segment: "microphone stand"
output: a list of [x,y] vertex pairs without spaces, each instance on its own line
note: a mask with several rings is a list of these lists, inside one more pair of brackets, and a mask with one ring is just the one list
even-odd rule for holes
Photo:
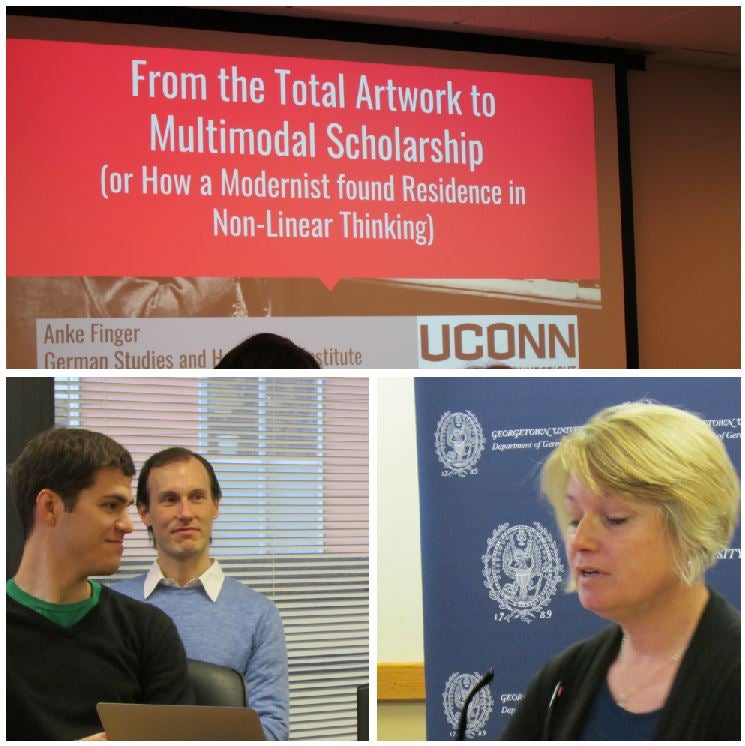
[[494,674],[493,669],[489,669],[482,677],[472,688],[469,692],[465,700],[460,716],[457,734],[457,740],[464,740],[466,731],[467,723],[468,710],[471,702],[477,693],[485,686],[492,681]]

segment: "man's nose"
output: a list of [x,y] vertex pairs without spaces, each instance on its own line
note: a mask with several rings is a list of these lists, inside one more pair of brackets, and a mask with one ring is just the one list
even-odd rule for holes
[[127,534],[133,532],[133,524],[132,517],[129,512],[130,511],[125,511],[122,516],[117,522],[118,528],[123,534]]
[[191,519],[193,515],[191,508],[192,507],[187,497],[184,497],[179,501],[177,513],[181,519]]

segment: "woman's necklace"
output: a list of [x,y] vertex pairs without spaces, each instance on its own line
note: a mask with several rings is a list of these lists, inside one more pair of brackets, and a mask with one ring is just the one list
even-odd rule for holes
[[[625,707],[629,700],[643,690],[653,682],[660,673],[673,663],[681,660],[683,653],[683,649],[674,654],[656,669],[653,672],[650,676],[644,678],[641,683],[638,683],[630,689],[620,690],[615,698],[617,703],[622,707]],[[626,638],[624,634],[621,644],[621,652],[626,644]]]

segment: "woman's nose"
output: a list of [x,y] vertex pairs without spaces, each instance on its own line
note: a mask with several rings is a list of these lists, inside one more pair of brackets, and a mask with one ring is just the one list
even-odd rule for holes
[[570,535],[570,546],[575,551],[589,551],[594,550],[597,546],[597,535],[595,529],[595,523],[592,517],[585,515],[578,523],[576,527]]

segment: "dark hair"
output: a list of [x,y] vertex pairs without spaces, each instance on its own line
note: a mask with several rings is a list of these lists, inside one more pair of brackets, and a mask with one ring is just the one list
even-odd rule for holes
[[270,333],[258,333],[246,339],[228,352],[216,366],[217,369],[276,368],[280,369],[291,368],[319,369],[320,365],[313,355],[287,338]]
[[221,497],[221,489],[213,468],[205,458],[185,447],[172,447],[156,453],[149,457],[143,465],[138,478],[136,501],[138,508],[142,506],[149,508],[149,497],[148,482],[150,471],[154,468],[161,467],[176,462],[187,461],[193,458],[199,461],[205,468],[209,477],[211,496],[216,503]]
[[11,487],[16,503],[25,541],[33,529],[36,498],[41,490],[48,489],[57,493],[62,499],[65,511],[72,512],[77,502],[80,492],[93,484],[99,471],[106,468],[119,469],[127,478],[135,475],[135,469],[131,454],[122,446],[104,434],[80,428],[61,428],[52,429],[36,435],[25,446],[12,468],[11,475]]

